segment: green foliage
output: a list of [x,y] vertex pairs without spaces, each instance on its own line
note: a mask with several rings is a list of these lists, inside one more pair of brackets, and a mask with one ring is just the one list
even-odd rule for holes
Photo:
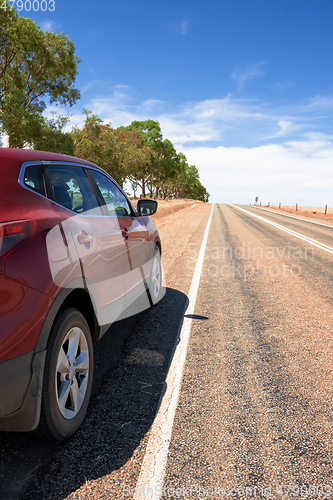
[[192,165],[193,166],[187,166],[185,172],[184,187],[184,191],[185,197],[199,200],[204,201],[208,201],[209,195],[204,187],[201,183],[199,179],[199,175],[198,171],[196,167]]
[[66,117],[59,117],[48,121],[45,119],[40,124],[40,133],[34,140],[33,145],[34,149],[60,153],[74,156],[74,143],[71,134],[63,132],[63,127],[68,123],[69,119]]
[[138,184],[141,188],[143,195],[145,195],[146,184],[152,176],[152,165],[155,154],[151,148],[145,145],[145,140],[141,133],[136,129],[130,130],[118,129],[116,133],[117,135],[117,149],[125,177],[129,180]]
[[85,122],[82,129],[77,127],[73,129],[71,136],[74,143],[74,155],[92,162],[98,165],[108,172],[121,186],[124,182],[126,175],[122,165],[121,151],[119,151],[117,133],[109,124],[104,124],[101,119],[88,110],[84,109],[83,112],[86,116]]
[[129,126],[118,128],[120,134],[127,134],[127,138],[124,143],[132,142],[132,153],[135,152],[136,161],[125,161],[127,168],[127,178],[132,182],[136,182],[141,188],[143,196],[145,196],[147,184],[153,180],[156,167],[156,161],[158,157],[158,153],[162,140],[162,134],[160,125],[157,121],[151,120],[133,121]]
[[57,34],[53,31],[45,32],[30,19],[19,15],[8,6],[7,10],[0,9],[0,122],[1,130],[9,135],[10,146],[21,147],[27,143],[32,143],[36,138],[44,121],[42,114],[48,102],[62,105],[66,104],[73,105],[79,97],[79,91],[74,86],[79,59],[75,54],[75,48],[73,42],[63,33]]
[[162,134],[160,125],[157,121],[152,120],[134,121],[128,126],[119,128],[120,134],[128,134],[124,144],[132,143],[132,153],[135,152],[136,161],[132,160],[129,164],[126,157],[125,162],[127,168],[127,178],[132,182],[136,182],[141,188],[143,197],[146,195],[146,188],[148,184],[152,182],[153,178],[155,177],[157,164],[162,143]]
[[162,135],[161,128],[159,122],[152,120],[147,120],[143,121],[133,121],[129,126],[125,127],[120,127],[120,130],[135,131],[139,132],[144,138],[144,142],[145,146],[149,147],[153,150],[157,149],[160,142],[162,142]]

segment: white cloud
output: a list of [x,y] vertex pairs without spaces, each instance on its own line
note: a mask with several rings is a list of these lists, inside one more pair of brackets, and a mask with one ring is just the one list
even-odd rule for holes
[[295,124],[290,121],[283,120],[279,120],[281,121],[278,121],[277,125],[279,129],[276,133],[271,136],[267,137],[267,139],[279,138],[289,136],[294,134],[294,133],[304,129],[304,125]]
[[301,105],[300,110],[306,113],[313,112],[324,112],[326,113],[333,110],[333,98],[331,97],[317,95],[317,96],[313,97],[306,100],[305,101],[303,105]]
[[187,21],[183,21],[180,25],[180,32],[182,35],[186,35],[188,33],[189,27],[188,23]]
[[40,27],[44,30],[42,31],[50,31],[54,30],[55,22],[56,21],[50,20],[45,20],[40,23]]
[[288,80],[284,80],[284,81],[277,82],[273,85],[273,89],[281,93],[281,92],[285,92],[290,89],[293,85],[293,83],[292,82]]
[[81,95],[82,95],[89,91],[93,88],[98,84],[98,80],[93,80],[91,81],[86,83],[80,90]]
[[[173,142],[181,143],[204,142],[208,141],[213,142],[227,143],[233,141],[232,137],[237,135],[238,141],[242,135],[248,134],[244,129],[250,129],[254,121],[256,130],[263,128],[262,136],[267,132],[267,122],[273,119],[269,115],[262,112],[257,102],[253,101],[237,99],[229,95],[221,99],[203,101],[198,103],[186,103],[174,114],[164,114],[159,117],[163,130]],[[258,140],[252,139],[247,135],[247,140]]]
[[264,61],[261,61],[250,65],[244,66],[239,65],[235,66],[230,76],[230,78],[236,82],[238,87],[238,90],[242,89],[245,83],[250,80],[261,77],[265,74],[263,67],[265,63]]
[[180,22],[175,22],[168,25],[168,28],[174,32],[177,33],[179,33],[184,36],[189,32],[189,22],[186,20],[184,20]]
[[218,140],[219,134],[214,132],[211,128],[209,123],[203,126],[202,122],[195,121],[191,122],[187,119],[174,115],[175,116],[162,115],[159,119],[164,136],[171,140],[175,144],[181,143],[181,144],[197,142],[208,142],[214,140]]
[[241,145],[246,146],[259,145],[268,141],[285,139],[294,140],[303,139],[303,134],[322,130],[326,119],[323,112],[333,99],[321,96],[303,101],[292,105],[276,106],[257,99],[240,98],[230,94],[218,99],[212,99],[196,102],[187,102],[170,111],[170,104],[154,97],[142,100],[135,90],[125,85],[110,85],[110,83],[93,80],[84,89],[87,97],[93,87],[97,90],[103,89],[103,95],[97,93],[89,99],[85,96],[84,102],[80,102],[80,108],[83,106],[91,110],[105,121],[111,123],[115,127],[128,124],[135,120],[155,119],[161,123],[163,134],[173,142],[189,145],[207,142],[231,146]]
[[163,101],[153,98],[152,98],[143,102],[143,108],[144,108],[148,111],[156,111],[157,108],[164,104]]
[[309,157],[315,158],[322,157],[324,151],[330,150],[332,143],[327,140],[318,140],[314,139],[306,140],[290,141],[285,143],[289,150],[300,154]]
[[200,179],[212,196],[210,200],[214,202],[241,203],[253,203],[255,196],[259,196],[259,201],[266,203],[270,202],[276,204],[280,202],[287,204],[299,203],[304,205],[321,206],[330,203],[333,186],[333,177],[331,173],[333,158],[333,142],[326,148],[323,156],[320,142],[305,141],[294,144],[282,144],[278,145],[270,144],[263,146],[248,148],[232,147],[228,148],[224,147],[210,148],[205,147],[191,148],[182,147],[182,150],[191,164],[195,164],[200,173]]

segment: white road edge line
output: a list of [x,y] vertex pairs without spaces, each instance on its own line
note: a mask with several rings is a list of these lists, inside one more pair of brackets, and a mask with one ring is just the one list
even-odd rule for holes
[[321,223],[313,220],[300,217],[293,216],[282,212],[278,212],[277,210],[269,209],[253,205],[252,204],[251,208],[256,208],[259,210],[264,210],[274,214],[282,215],[283,216],[292,218],[298,220],[303,221],[322,226],[328,228],[333,228],[333,225],[328,223]]
[[305,241],[329,253],[333,254],[333,247],[330,246],[325,244],[306,236],[289,229],[281,225],[274,222],[252,213],[242,208],[232,204],[231,206],[232,206],[246,213],[267,223],[287,233]]
[[214,204],[213,204],[201,246],[188,295],[188,305],[184,311],[184,317],[179,337],[179,341],[175,349],[173,357],[166,379],[166,390],[151,428],[148,442],[140,473],[134,491],[133,500],[138,500],[144,498],[147,500],[157,500],[163,495],[163,486],[167,462],[167,458],[172,432],[174,418],[178,402],[183,369],[185,362],[188,342],[191,328],[192,320],[189,316],[194,314],[196,300],[208,236],[213,212]]

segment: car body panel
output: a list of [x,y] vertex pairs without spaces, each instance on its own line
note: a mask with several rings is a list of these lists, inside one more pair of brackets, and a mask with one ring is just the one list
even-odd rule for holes
[[34,349],[47,314],[52,302],[51,298],[44,294],[18,281],[14,280],[0,274],[0,362],[19,356]]

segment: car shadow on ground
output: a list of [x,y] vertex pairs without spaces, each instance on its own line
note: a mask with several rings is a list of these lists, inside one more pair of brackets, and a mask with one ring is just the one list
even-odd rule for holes
[[[64,498],[92,479],[97,480],[119,469],[130,459],[149,429],[153,421],[165,388],[165,380],[178,338],[188,300],[186,295],[174,289],[167,288],[165,297],[159,304],[135,316],[114,324],[107,333],[96,346],[95,357],[95,377],[92,397],[86,418],[82,426],[69,441],[55,445],[32,442],[22,435],[0,433],[0,449],[1,453],[0,474],[0,495],[2,500],[47,498],[48,500]],[[26,465],[18,474],[15,470],[18,461]]]

